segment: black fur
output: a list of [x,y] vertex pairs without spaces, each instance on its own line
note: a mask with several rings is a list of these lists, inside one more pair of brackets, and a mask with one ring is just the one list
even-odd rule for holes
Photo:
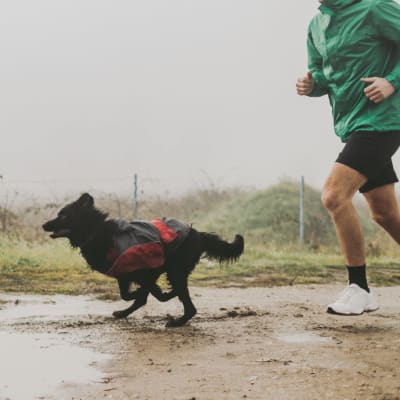
[[[242,254],[244,247],[244,238],[240,235],[236,235],[232,243],[226,242],[216,235],[211,233],[199,232],[191,228],[189,234],[179,248],[171,254],[166,253],[166,262],[162,267],[155,269],[145,269],[125,274],[118,279],[121,298],[126,301],[135,300],[131,306],[123,310],[116,311],[112,314],[118,318],[124,318],[145,304],[150,293],[160,301],[167,301],[177,296],[184,306],[184,314],[179,318],[170,320],[166,326],[174,327],[183,325],[195,315],[197,311],[191,300],[188,289],[188,276],[195,267],[203,254],[220,262],[227,261],[235,261]],[[92,269],[105,273],[110,267],[106,255],[112,244],[112,235],[118,227],[113,219],[107,219],[108,215],[95,208],[93,197],[86,193],[77,200],[69,204],[60,210],[56,218],[45,223],[42,228],[48,232],[52,232],[51,238],[63,237],[68,238],[72,246],[80,249],[82,254]],[[156,282],[160,275],[165,272],[172,290],[168,292],[162,292]],[[134,291],[130,290],[131,283],[136,283],[140,287]]]

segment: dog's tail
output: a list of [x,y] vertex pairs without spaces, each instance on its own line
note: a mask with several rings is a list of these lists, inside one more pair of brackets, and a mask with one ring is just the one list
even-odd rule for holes
[[218,262],[230,261],[232,262],[237,260],[244,251],[244,239],[241,235],[237,234],[234,239],[232,243],[227,242],[221,239],[218,235],[210,233],[201,232],[202,241],[203,241],[204,252],[206,253],[206,257],[214,259],[220,261]]

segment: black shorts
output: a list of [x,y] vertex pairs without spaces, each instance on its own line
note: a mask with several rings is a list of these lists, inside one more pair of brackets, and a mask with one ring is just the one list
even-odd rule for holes
[[338,157],[336,161],[358,171],[368,179],[366,183],[359,189],[362,194],[378,187],[397,182],[399,181],[393,167],[391,159],[400,145],[400,131],[374,132],[359,131],[352,133]]

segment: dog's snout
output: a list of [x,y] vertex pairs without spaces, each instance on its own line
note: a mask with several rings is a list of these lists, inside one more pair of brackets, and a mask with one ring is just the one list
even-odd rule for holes
[[44,231],[53,231],[54,229],[54,220],[50,220],[52,221],[48,221],[43,224],[42,227]]

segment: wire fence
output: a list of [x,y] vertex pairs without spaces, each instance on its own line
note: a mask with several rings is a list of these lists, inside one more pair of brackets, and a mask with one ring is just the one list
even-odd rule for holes
[[178,177],[154,177],[143,174],[132,173],[132,175],[105,177],[82,177],[38,179],[21,179],[9,178],[3,174],[0,174],[0,202],[5,193],[17,193],[19,201],[29,200],[34,197],[35,198],[45,200],[57,200],[75,196],[80,193],[87,192],[98,194],[112,193],[122,196],[128,196],[137,198],[144,196],[150,196],[159,195],[176,197],[191,191],[214,189],[225,187],[222,181],[213,180],[206,173],[203,179],[192,179],[188,178],[184,180]]
[[224,189],[219,186],[211,184],[199,185],[186,192],[170,191],[168,181],[159,178],[143,177],[136,173],[130,176],[95,178],[43,179],[6,179],[3,175],[0,179],[0,232],[24,232],[24,235],[35,238],[43,235],[41,228],[43,221],[54,216],[57,211],[67,203],[74,200],[82,193],[88,192],[95,197],[97,205],[114,217],[151,219],[155,216],[173,215],[177,217],[185,213],[189,215],[194,214],[198,208],[207,208],[223,195]]
[[84,192],[89,192],[97,195],[109,193],[124,197],[133,197],[137,200],[141,196],[150,196],[160,193],[168,193],[168,186],[164,184],[162,179],[148,177],[142,178],[135,174],[128,176],[97,178],[87,177],[56,179],[8,179],[0,174],[0,207],[12,198],[14,204],[22,204],[31,202],[34,199],[44,202],[65,200]]

